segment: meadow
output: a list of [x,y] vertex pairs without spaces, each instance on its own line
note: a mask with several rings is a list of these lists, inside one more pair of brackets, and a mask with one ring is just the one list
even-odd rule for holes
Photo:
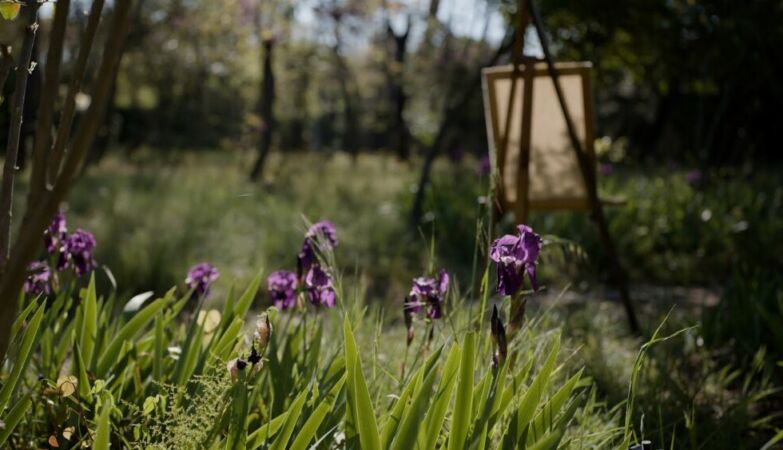
[[[526,321],[512,333],[510,299],[495,292],[495,268],[487,259],[487,182],[474,159],[438,162],[424,222],[412,228],[408,214],[414,180],[406,164],[386,155],[304,154],[274,155],[263,183],[252,184],[245,179],[245,157],[214,151],[190,152],[158,157],[150,151],[127,157],[114,156],[87,170],[64,207],[69,229],[87,229],[96,235],[94,283],[83,277],[60,290],[45,307],[28,300],[17,329],[43,327],[28,349],[26,372],[20,372],[17,388],[1,400],[31,403],[33,414],[20,419],[14,433],[0,435],[14,448],[32,448],[54,439],[62,449],[111,441],[112,446],[143,448],[227,448],[438,448],[623,448],[648,438],[658,448],[770,448],[780,425],[782,344],[777,327],[783,313],[777,258],[783,194],[771,174],[749,180],[737,173],[704,174],[700,180],[689,179],[687,170],[631,171],[619,165],[601,180],[602,195],[626,197],[608,210],[610,223],[630,274],[644,329],[641,337],[629,333],[613,288],[602,278],[604,259],[588,218],[580,214],[537,214],[530,224],[544,239],[538,266],[539,293],[527,292]],[[290,310],[273,309],[265,279],[275,270],[297,270],[297,253],[310,223],[327,219],[334,223],[340,244],[317,255],[332,276],[337,305],[332,309],[301,304]],[[435,273],[442,267],[451,275],[441,321],[422,314],[406,320],[403,305],[414,277]],[[197,301],[184,281],[189,267],[204,260],[215,266],[221,275]],[[226,370],[226,363],[248,355],[252,346],[265,358],[249,371]],[[505,358],[498,362],[497,322],[489,321],[494,304],[509,334]],[[258,314],[269,316],[272,332],[265,343],[253,337]],[[149,291],[143,309],[123,307],[131,297]],[[506,233],[514,228],[504,218],[498,226]],[[23,344],[14,359],[25,357]]]

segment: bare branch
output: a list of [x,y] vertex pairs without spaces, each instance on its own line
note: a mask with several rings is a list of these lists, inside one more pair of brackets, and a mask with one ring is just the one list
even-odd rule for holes
[[75,98],[80,89],[87,65],[89,55],[91,51],[103,8],[105,0],[94,0],[89,13],[88,20],[81,43],[77,59],[69,85],[56,137],[53,145],[49,167],[48,179],[51,184],[59,174],[61,162],[70,137],[75,111]]
[[[32,205],[37,202],[46,184],[47,155],[50,150],[52,138],[52,119],[59,86],[59,80],[64,40],[70,3],[70,0],[59,0],[56,8],[50,37],[39,110],[39,114],[34,143],[33,160],[27,204]],[[24,222],[28,220],[27,213]]]
[[92,145],[97,131],[100,126],[115,79],[115,75],[121,59],[125,38],[129,25],[128,18],[131,0],[116,0],[113,17],[109,28],[114,31],[108,37],[103,50],[103,56],[92,95],[92,101],[89,108],[85,114],[75,135],[70,151],[66,157],[62,170],[55,183],[54,189],[67,191],[77,170],[81,165],[86,154]]
[[27,21],[24,30],[24,38],[16,69],[16,79],[14,93],[12,99],[12,116],[6,150],[6,156],[3,169],[2,188],[0,195],[0,274],[3,269],[10,251],[9,247],[14,183],[21,133],[21,128],[23,117],[24,103],[28,78],[34,67],[31,63],[32,53],[38,26],[37,20],[38,2],[34,0],[25,3],[25,7],[31,9],[26,13]]

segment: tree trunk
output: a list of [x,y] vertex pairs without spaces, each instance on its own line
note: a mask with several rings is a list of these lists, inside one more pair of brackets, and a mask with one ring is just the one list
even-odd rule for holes
[[392,105],[394,112],[392,126],[389,132],[389,139],[397,155],[400,160],[407,160],[410,155],[410,133],[404,118],[404,112],[407,98],[402,81],[404,67],[407,48],[407,42],[411,26],[411,20],[409,16],[406,31],[402,34],[398,34],[392,29],[391,25],[387,23],[387,33],[391,41],[394,45],[393,52],[393,62],[391,67],[388,71],[389,89]]
[[23,42],[15,69],[15,86],[11,101],[11,118],[2,175],[2,190],[0,194],[0,271],[2,271],[10,253],[10,232],[13,209],[13,195],[21,136],[24,113],[25,99],[29,77],[35,66],[31,63],[38,25],[37,21],[39,4],[31,1],[25,4],[25,21]]
[[259,111],[262,122],[261,134],[258,151],[258,155],[251,172],[250,179],[254,181],[259,179],[263,172],[264,165],[270,149],[275,125],[274,110],[275,91],[274,84],[273,59],[274,39],[270,38],[263,41],[263,76],[259,104]]
[[335,62],[339,88],[343,103],[343,114],[344,126],[342,140],[344,150],[356,158],[358,151],[358,147],[359,141],[358,137],[357,114],[354,107],[351,90],[349,85],[350,77],[350,71],[347,63],[341,52],[342,44],[340,16],[334,16],[334,35],[335,43],[332,49]]

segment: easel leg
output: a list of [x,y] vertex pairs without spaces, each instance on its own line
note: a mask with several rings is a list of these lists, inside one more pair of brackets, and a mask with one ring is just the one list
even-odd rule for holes
[[628,286],[626,274],[621,264],[612,239],[609,232],[607,223],[601,206],[600,204],[593,208],[593,218],[596,223],[600,238],[610,259],[611,271],[627,316],[630,328],[633,333],[639,333],[640,328],[630,296]]
[[626,275],[621,265],[612,240],[610,236],[603,210],[597,194],[597,182],[594,167],[583,149],[568,109],[551,53],[549,49],[546,35],[543,29],[543,22],[535,4],[533,0],[528,0],[527,5],[534,24],[555,90],[568,129],[569,137],[573,146],[586,186],[592,210],[593,218],[596,222],[600,238],[611,260],[613,276],[617,285],[627,316],[630,328],[633,333],[639,333],[640,330],[628,289]]

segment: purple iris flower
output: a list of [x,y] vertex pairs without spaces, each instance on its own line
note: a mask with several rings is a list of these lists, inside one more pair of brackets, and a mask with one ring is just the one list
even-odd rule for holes
[[608,176],[612,174],[613,172],[613,165],[610,163],[601,163],[599,167],[599,171],[602,176]]
[[448,274],[445,270],[441,270],[437,278],[423,277],[414,278],[411,289],[404,305],[404,313],[409,315],[420,312],[423,307],[427,306],[427,315],[432,319],[438,319],[442,317],[442,303],[448,288],[450,279]]
[[336,229],[333,223],[327,220],[326,220],[315,223],[311,226],[306,233],[305,238],[311,239],[320,237],[321,236],[325,239],[324,243],[329,250],[335,248],[338,244]]
[[313,265],[308,272],[305,278],[305,286],[311,303],[316,306],[322,306],[330,308],[335,306],[336,295],[332,284],[332,280],[328,272],[327,272],[318,265]]
[[338,244],[336,229],[332,222],[326,220],[315,223],[311,226],[306,233],[299,255],[297,257],[297,266],[299,277],[308,272],[312,265],[317,262],[317,257],[315,251],[316,246],[320,245],[322,249],[329,250],[333,250]]
[[285,310],[293,308],[296,304],[296,299],[297,277],[293,272],[285,271],[277,271],[270,274],[267,280],[269,294],[274,304],[278,309]]
[[498,278],[497,291],[504,295],[514,295],[522,288],[525,274],[526,272],[534,290],[538,289],[535,269],[537,260],[542,244],[541,237],[526,225],[519,225],[517,229],[518,235],[505,235],[493,242],[490,251],[490,257],[497,265]]
[[211,284],[219,278],[219,271],[212,265],[206,262],[202,262],[192,267],[188,272],[185,282],[188,288],[193,290],[193,298],[209,295],[209,289]]
[[52,254],[59,250],[60,245],[64,240],[66,236],[67,230],[65,217],[62,212],[58,212],[53,218],[49,226],[44,233],[44,242],[48,253]]
[[60,260],[58,264],[58,269],[60,270],[71,267],[75,269],[77,276],[81,276],[91,271],[95,266],[95,262],[93,256],[93,250],[97,243],[92,233],[86,231],[81,229],[78,229],[65,238],[61,251]]
[[301,278],[303,274],[307,272],[313,265],[316,261],[317,257],[310,241],[311,240],[306,238],[303,243],[300,251],[297,257],[297,275]]
[[30,264],[28,268],[29,273],[27,278],[24,283],[23,289],[26,294],[33,296],[43,293],[48,296],[51,292],[51,289],[49,283],[51,276],[51,272],[47,264],[41,261],[35,261]]

